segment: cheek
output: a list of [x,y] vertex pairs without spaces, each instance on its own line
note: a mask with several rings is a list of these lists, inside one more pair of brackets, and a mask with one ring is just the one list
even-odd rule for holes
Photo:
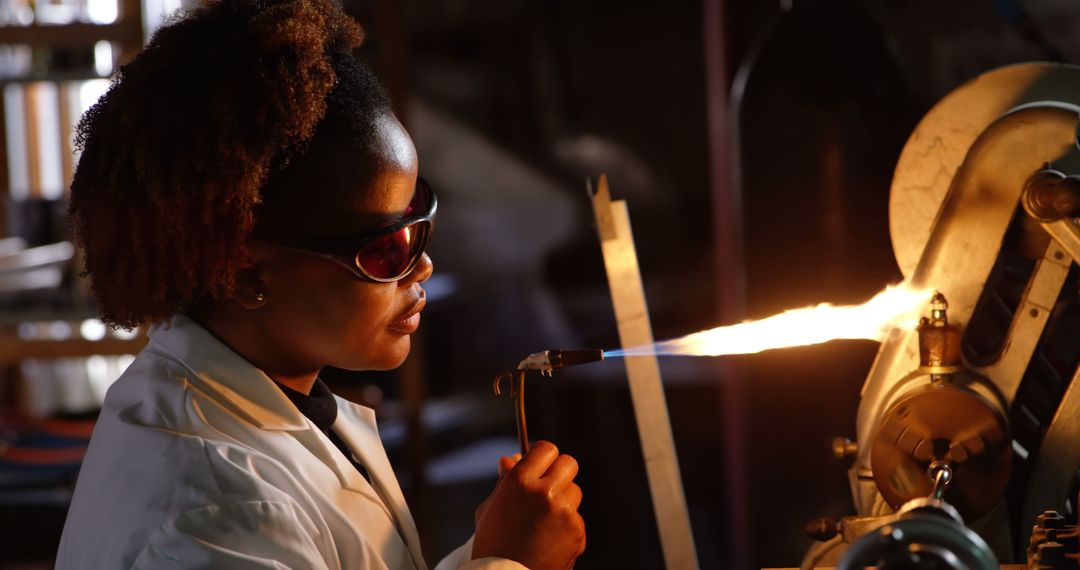
[[296,293],[300,310],[304,315],[305,326],[315,328],[311,333],[317,336],[330,336],[346,341],[355,341],[356,337],[370,336],[375,330],[385,327],[392,315],[392,292],[380,284],[370,284],[353,280],[347,276],[343,279],[338,278],[308,283],[306,287]]
[[387,328],[397,315],[394,301],[395,285],[360,284],[361,286],[327,293],[325,299],[338,299],[338,303],[320,305],[324,319],[314,325],[322,328],[316,338],[321,338],[322,346],[315,347],[325,358],[325,363],[341,368],[355,370],[373,369],[382,370],[394,368],[401,364],[410,349],[410,337],[390,334]]
[[280,319],[279,325],[288,323],[290,342],[304,347],[304,352],[331,365],[351,369],[391,367],[396,364],[383,362],[400,348],[387,333],[386,328],[396,316],[395,298],[396,284],[376,284],[359,281],[330,265],[328,272],[324,267],[295,272],[278,283],[279,292],[270,305],[277,305],[272,319]]

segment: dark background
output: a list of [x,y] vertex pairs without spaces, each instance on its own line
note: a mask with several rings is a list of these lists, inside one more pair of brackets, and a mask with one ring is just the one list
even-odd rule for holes
[[[982,72],[1017,61],[1080,61],[1080,4],[1070,0],[786,0],[622,0],[344,0],[345,8],[364,25],[368,38],[362,53],[386,81],[398,113],[418,146],[422,173],[440,193],[440,215],[431,251],[438,275],[414,352],[401,371],[383,374],[326,373],[337,392],[377,407],[384,438],[416,517],[432,564],[473,532],[473,508],[493,489],[497,457],[516,450],[510,400],[491,395],[490,380],[529,353],[548,348],[617,347],[618,339],[584,180],[607,172],[614,197],[628,201],[655,337],[662,339],[818,302],[859,303],[899,278],[888,237],[888,190],[896,157],[917,121],[941,96]],[[853,514],[844,465],[831,457],[830,438],[853,435],[859,390],[878,346],[870,342],[847,341],[733,358],[663,358],[667,400],[701,567],[731,569],[798,565],[810,542],[801,529],[812,518]],[[551,440],[579,460],[589,545],[577,568],[659,568],[663,566],[624,369],[616,359],[528,381],[531,436]],[[27,568],[53,553],[64,511],[0,507],[0,568]],[[8,203],[8,230],[33,231],[21,205]]]

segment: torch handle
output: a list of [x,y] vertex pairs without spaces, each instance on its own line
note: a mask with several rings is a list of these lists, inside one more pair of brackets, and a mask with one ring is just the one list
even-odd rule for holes
[[516,428],[522,455],[526,454],[529,450],[529,442],[527,430],[524,399],[525,369],[519,369],[514,371],[501,374],[496,377],[493,383],[493,390],[496,395],[502,395],[501,386],[504,379],[510,381],[511,395],[514,401]]
[[529,442],[527,430],[524,400],[525,378],[525,370],[516,370],[514,373],[512,394],[514,399],[517,433],[522,455],[528,454],[529,449]]

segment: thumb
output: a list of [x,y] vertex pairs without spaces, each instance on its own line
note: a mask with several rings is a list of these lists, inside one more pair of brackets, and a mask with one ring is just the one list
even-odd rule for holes
[[500,457],[499,466],[498,468],[500,481],[510,470],[512,470],[521,458],[521,454],[515,454],[510,457]]

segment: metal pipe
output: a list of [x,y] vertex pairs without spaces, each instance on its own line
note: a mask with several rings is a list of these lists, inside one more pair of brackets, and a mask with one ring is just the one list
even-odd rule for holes
[[496,395],[502,395],[501,383],[508,379],[510,383],[511,395],[514,399],[515,421],[518,439],[522,455],[526,454],[530,450],[527,428],[524,400],[524,391],[525,369],[518,370],[498,375],[493,382],[493,390]]
[[517,370],[514,374],[514,388],[515,414],[517,433],[522,456],[529,452],[529,441],[526,420],[524,400],[525,374],[525,370]]

